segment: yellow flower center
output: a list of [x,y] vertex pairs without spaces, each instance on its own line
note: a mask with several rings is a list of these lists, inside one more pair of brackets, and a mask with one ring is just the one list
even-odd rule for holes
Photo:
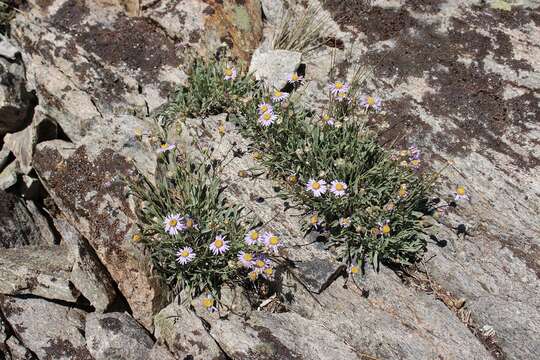
[[382,228],[383,235],[384,233],[385,235],[390,233],[391,229],[389,225],[387,224],[385,224]]
[[251,231],[250,236],[250,237],[252,240],[256,240],[260,237],[259,236],[258,232],[254,230],[255,231]]
[[367,104],[371,106],[375,105],[376,101],[374,97],[369,96],[367,99]]
[[178,221],[176,219],[172,219],[169,221],[169,225],[173,227],[175,227],[177,225]]
[[328,114],[324,114],[323,116],[323,120],[326,121],[327,121],[331,118],[330,117]]
[[263,119],[266,120],[270,120],[271,118],[271,114],[267,112],[263,114]]
[[359,268],[356,266],[351,266],[350,271],[353,274],[357,274],[359,272]]
[[456,190],[456,193],[461,196],[465,195],[465,190],[463,186],[459,186]]
[[159,146],[163,149],[169,148],[167,147],[170,146],[166,143],[162,144]]
[[315,191],[316,190],[320,189],[321,185],[320,186],[319,182],[316,182],[316,181],[312,183],[312,187]]
[[187,219],[186,222],[186,227],[188,228],[192,228],[194,224],[193,220],[191,219]]
[[399,193],[398,193],[400,197],[405,197],[407,193],[407,186],[405,184],[401,184],[403,185],[400,185]]
[[183,250],[180,255],[182,256],[180,257],[188,257],[189,255],[189,251],[185,250]]
[[344,83],[343,83],[339,81],[335,83],[335,88],[338,89],[338,90],[343,88],[344,87]]
[[310,222],[312,225],[316,225],[318,221],[318,215],[312,215],[310,218]]
[[260,110],[264,113],[266,113],[268,110],[268,106],[266,105],[262,105],[264,106],[261,106]]
[[134,234],[132,237],[132,241],[137,242],[139,242],[142,238],[140,234]]
[[214,304],[214,299],[210,298],[205,298],[202,300],[202,304],[205,308],[209,308],[213,306]]
[[263,268],[265,266],[265,262],[264,261],[259,259],[259,261],[258,259],[255,263],[255,266],[258,268]]
[[276,245],[278,244],[280,240],[279,237],[278,237],[274,235],[270,237],[269,242],[272,245]]
[[273,269],[272,268],[268,268],[264,270],[265,274],[269,275],[270,277],[273,273]]
[[226,68],[225,71],[225,75],[228,76],[232,76],[233,74],[233,70],[230,68]]
[[297,177],[294,175],[290,175],[288,178],[289,183],[294,184],[297,182]]
[[338,182],[339,183],[336,183],[335,187],[337,191],[341,191],[344,190],[344,186],[343,184]]
[[291,77],[292,81],[297,81],[299,78],[297,74],[298,73],[293,73]]
[[253,271],[254,272],[251,272],[248,274],[249,278],[251,281],[255,281],[257,279],[258,275],[258,273]]
[[280,97],[282,96],[282,92],[277,90],[275,91],[274,92],[274,96],[276,97]]
[[220,239],[216,239],[214,243],[214,246],[217,248],[221,248],[224,244],[224,242]]
[[253,259],[253,255],[249,253],[245,253],[243,256],[243,259],[246,261],[251,261]]
[[414,159],[416,160],[412,160],[411,163],[413,166],[418,166],[420,164],[420,160]]

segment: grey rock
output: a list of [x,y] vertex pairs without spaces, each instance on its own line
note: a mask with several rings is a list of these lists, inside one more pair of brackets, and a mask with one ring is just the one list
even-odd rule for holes
[[151,351],[150,351],[148,359],[151,360],[176,360],[175,356],[164,346],[160,344],[156,343],[155,343]]
[[0,191],[9,189],[10,187],[14,186],[17,182],[20,171],[17,162],[13,161],[3,169],[0,173]]
[[15,133],[6,134],[4,138],[4,146],[13,153],[18,163],[20,171],[27,175],[33,167],[31,165],[32,161],[33,150],[35,145],[35,132],[33,126],[29,125],[25,129]]
[[27,247],[4,249],[0,255],[0,293],[11,295],[34,295],[50,299],[61,300],[71,302],[76,302],[80,294],[73,286],[70,281],[70,275],[73,264],[73,260],[69,253],[67,248],[55,246],[39,247],[27,246]]
[[9,162],[11,153],[9,149],[6,147],[4,145],[0,151],[0,172],[4,169],[5,165],[7,165]]
[[24,299],[4,296],[0,296],[0,307],[18,339],[40,359],[73,360],[71,359],[93,360],[86,347],[86,342],[83,336],[86,313],[76,308],[63,306],[43,299],[35,298]]
[[94,251],[85,239],[80,236],[76,229],[69,224],[66,220],[60,219],[55,219],[54,223],[57,230],[61,235],[63,244],[68,247],[71,255],[74,259],[73,268],[71,269],[70,280],[74,285],[90,302],[98,312],[103,312],[114,302],[117,296],[113,281],[106,269],[101,263]]
[[281,19],[284,14],[284,0],[261,0],[262,9],[267,21],[271,24],[275,25],[279,24]]
[[264,81],[270,89],[281,89],[287,84],[288,76],[297,70],[300,64],[302,55],[300,52],[279,49],[277,50],[258,48],[254,53],[250,64],[249,71],[254,74],[256,79]]
[[155,335],[158,340],[164,342],[173,353],[180,359],[188,358],[199,359],[225,359],[225,356],[216,343],[207,332],[198,316],[183,305],[179,304],[175,301],[159,312],[155,317]]
[[0,40],[0,56],[12,60],[16,60],[17,55],[20,54],[20,50],[12,44],[11,44],[7,38],[3,37]]
[[5,344],[6,348],[6,354],[8,355],[7,360],[37,360],[37,358],[32,354],[30,350],[25,347],[16,337],[12,336],[6,340]]
[[27,126],[30,120],[29,117],[30,111],[33,105],[33,96],[26,91],[26,83],[24,77],[24,68],[18,64],[12,64],[8,61],[0,58],[0,138],[9,132],[16,132],[21,130]]
[[[40,211],[34,202],[26,200],[24,203],[26,209],[31,217],[35,228],[39,233],[41,239],[39,243],[46,245],[51,245],[58,244],[59,240],[49,224],[46,217]],[[32,182],[34,184],[37,180]],[[39,187],[36,184],[35,187]],[[42,188],[39,186],[40,190]]]
[[107,360],[112,359],[123,360],[148,360],[153,347],[154,342],[142,326],[138,324],[136,320],[126,313],[116,313],[98,314],[94,313],[89,315],[87,319],[85,331],[88,348],[93,357],[97,360]]

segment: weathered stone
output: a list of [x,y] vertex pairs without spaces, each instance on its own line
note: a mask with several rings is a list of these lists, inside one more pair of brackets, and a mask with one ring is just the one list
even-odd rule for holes
[[270,89],[282,89],[287,85],[288,77],[297,70],[300,64],[302,54],[299,52],[279,49],[277,50],[258,48],[254,53],[250,64],[249,71],[253,73],[256,79],[264,81]]
[[20,50],[12,44],[10,42],[7,38],[3,37],[0,40],[0,56],[1,56],[10,60],[16,60],[17,55],[20,54]]
[[9,149],[6,147],[4,145],[0,151],[0,173],[4,168],[10,161],[10,157],[12,156]]
[[22,130],[28,125],[30,112],[34,102],[33,96],[27,92],[25,87],[26,83],[24,77],[24,68],[20,65],[15,63],[11,64],[8,60],[0,59],[0,139],[5,134],[9,132],[16,132]]
[[257,47],[262,36],[262,22],[261,5],[259,0],[250,0],[238,1],[230,0],[218,1],[190,0],[186,1],[166,0],[148,7],[142,14],[159,23],[164,30],[172,37],[177,40],[177,46],[181,48],[194,48],[202,56],[213,56],[218,48],[224,43],[229,47],[232,54],[246,62],[250,59],[252,51]]
[[32,354],[30,350],[25,347],[16,337],[12,336],[6,340],[5,344],[6,348],[7,360],[37,360],[37,358]]
[[142,326],[139,325],[131,316],[126,313],[114,313],[100,314],[92,313],[87,318],[85,332],[89,351],[96,360],[107,360],[111,359],[126,360],[148,360],[153,347],[154,342]]
[[261,0],[261,2],[263,13],[266,19],[270,24],[275,25],[279,24],[284,14],[285,8],[283,0]]
[[6,190],[13,186],[17,183],[19,172],[18,162],[13,161],[0,172],[0,191]]
[[25,129],[15,133],[6,134],[4,138],[4,146],[13,153],[20,169],[22,173],[28,174],[32,168],[31,166],[33,151],[35,144],[34,132],[32,125],[28,125]]
[[82,238],[75,228],[72,227],[66,220],[60,219],[54,219],[55,227],[62,237],[62,242],[69,250],[74,259],[73,267],[70,274],[70,280],[74,285],[90,302],[95,307],[96,311],[103,312],[114,302],[117,296],[114,284],[108,272],[100,262],[93,250],[89,245],[86,240]]
[[71,359],[92,360],[92,357],[85,346],[86,342],[83,336],[84,330],[84,324],[86,313],[76,308],[64,306],[38,298],[21,299],[13,297],[0,296],[0,307],[16,335],[23,343],[29,349],[41,359],[73,360]]
[[73,264],[73,260],[67,248],[58,246],[40,247],[27,247],[4,249],[0,255],[0,294],[23,295],[30,294],[46,298],[51,299],[75,302],[80,294],[73,286],[70,282],[70,275]]
[[224,354],[207,332],[198,316],[183,305],[179,304],[175,301],[159,312],[154,319],[156,329],[155,332],[156,339],[163,341],[176,356],[181,359],[187,358],[200,359],[225,359]]
[[148,356],[148,360],[176,360],[175,356],[164,346],[157,343],[155,343],[153,347]]

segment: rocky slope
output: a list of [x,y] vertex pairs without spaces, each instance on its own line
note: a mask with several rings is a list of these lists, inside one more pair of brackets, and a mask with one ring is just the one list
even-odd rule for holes
[[[382,130],[382,141],[419,145],[428,168],[440,169],[449,163],[438,191],[445,197],[457,183],[465,185],[472,200],[441,221],[425,258],[414,273],[382,267],[379,272],[368,271],[357,288],[340,276],[344,268],[315,243],[290,250],[295,276],[281,280],[291,301],[276,308],[271,304],[255,310],[236,288],[226,292],[225,301],[235,310],[222,319],[197,307],[171,300],[150,269],[147,252],[131,239],[135,229],[134,202],[127,196],[123,178],[131,174],[135,166],[149,176],[155,175],[156,153],[152,137],[136,135],[154,130],[154,114],[165,104],[172,89],[187,80],[182,68],[190,51],[207,57],[224,43],[236,57],[248,62],[258,47],[253,63],[266,72],[260,77],[279,84],[285,74],[283,66],[297,67],[299,54],[278,53],[267,50],[268,37],[279,23],[281,0],[198,0],[128,1],[44,0],[24,3],[11,23],[11,36],[0,42],[0,350],[1,359],[535,359],[540,351],[540,281],[539,170],[540,6],[533,1],[379,1],[327,0],[323,9],[332,19],[326,45],[301,57],[308,85],[306,104],[316,106],[319,91],[326,86],[333,57],[343,78],[351,75],[358,64],[374,67],[365,91],[383,97],[385,111],[372,120]],[[238,172],[256,165],[248,153],[232,159],[223,177],[232,195],[267,221],[293,245],[306,244],[297,220],[284,210],[287,204],[274,196],[272,180],[239,178]],[[231,145],[245,151],[248,144],[229,123],[223,140],[215,130],[226,114],[206,119],[190,119],[177,142],[189,148],[193,136],[218,148],[218,154],[226,155]]]

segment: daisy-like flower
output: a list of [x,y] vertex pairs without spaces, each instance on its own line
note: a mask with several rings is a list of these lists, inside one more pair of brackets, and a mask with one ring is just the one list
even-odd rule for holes
[[467,195],[464,187],[462,186],[458,186],[455,191],[454,195],[454,199],[455,201],[468,200],[470,199],[468,195]]
[[258,111],[260,115],[261,115],[268,112],[271,113],[273,113],[273,108],[269,103],[263,102],[258,105]]
[[325,124],[330,126],[334,126],[335,122],[335,119],[328,114],[326,113],[325,112],[322,116],[322,120]]
[[260,124],[266,127],[271,125],[272,124],[277,120],[277,116],[274,113],[270,112],[266,112],[261,115],[260,116],[258,120]]
[[289,93],[280,91],[280,90],[275,89],[272,96],[272,101],[275,102],[281,102],[287,99],[289,95]]
[[340,197],[345,195],[347,187],[347,185],[346,183],[339,180],[335,180],[331,182],[331,186],[330,190],[335,196],[339,196]]
[[257,270],[252,270],[254,271],[249,272],[248,277],[252,282],[256,281],[259,275],[259,272],[255,271]]
[[254,245],[260,242],[260,234],[256,230],[252,230],[248,232],[244,238],[244,240],[247,245]]
[[178,214],[172,214],[174,215],[169,215],[165,218],[163,222],[164,228],[167,233],[171,235],[175,235],[182,231],[186,229],[186,227],[183,221],[184,219]]
[[340,102],[345,102],[349,101],[349,98],[347,92],[338,92],[336,95],[336,100]]
[[262,274],[265,279],[269,280],[273,280],[274,278],[274,269],[271,267],[269,267],[265,269]]
[[186,229],[198,229],[198,224],[194,223],[196,222],[191,217],[187,216],[185,219],[185,223]]
[[414,159],[409,162],[410,169],[411,168],[415,170],[419,169],[421,164],[421,160],[419,159]]
[[263,238],[263,242],[268,249],[273,252],[276,253],[278,252],[279,248],[283,246],[282,240],[276,235],[270,232],[268,232],[264,234]]
[[310,179],[307,184],[306,186],[306,190],[312,192],[312,193],[315,197],[319,197],[327,191],[326,181],[322,180],[318,180]]
[[185,265],[193,260],[196,256],[196,255],[191,247],[184,247],[177,251],[176,255],[177,257],[176,261],[181,265]]
[[348,268],[348,273],[354,275],[359,273],[360,271],[360,267],[359,267],[355,264],[351,264]]
[[228,66],[224,69],[224,79],[227,80],[234,80],[237,76],[237,71],[234,67]]
[[269,268],[271,265],[270,260],[261,255],[255,259],[255,261],[253,267],[254,271],[260,274],[261,273],[263,273],[265,269]]
[[288,82],[292,84],[302,83],[301,82],[303,81],[304,77],[297,74],[299,73],[295,72],[288,76]]
[[240,251],[237,256],[238,260],[244,267],[249,268],[253,267],[255,260],[254,262],[254,257],[252,253],[248,252]]
[[350,85],[347,82],[337,81],[336,82],[329,85],[330,90],[333,95],[337,95],[339,93],[347,93],[349,90]]
[[388,236],[391,232],[392,229],[391,228],[389,224],[390,222],[389,220],[385,220],[383,223],[379,223],[379,228],[380,234],[381,232],[383,236]]
[[160,145],[160,146],[157,150],[158,153],[165,153],[165,152],[173,150],[176,146],[177,145],[173,144],[164,143]]
[[360,105],[367,110],[372,109],[378,112],[381,110],[382,101],[380,97],[374,96],[362,96],[360,100]]
[[214,298],[210,295],[208,295],[204,297],[201,302],[203,307],[210,312],[214,312],[218,310],[217,309],[215,306],[215,302]]
[[417,146],[413,144],[413,145],[410,146],[408,150],[409,159],[410,161],[415,160],[419,160],[421,155],[421,153]]
[[219,255],[223,254],[228,251],[229,248],[228,241],[225,240],[223,236],[219,235],[217,235],[214,240],[209,246],[210,249],[214,255]]
[[347,218],[341,217],[339,220],[339,225],[345,228],[347,228],[351,225],[351,221],[350,217],[345,217]]
[[401,198],[406,198],[404,197],[408,196],[408,189],[407,184],[401,184],[399,189],[398,192],[398,196]]
[[317,213],[313,213],[309,218],[309,224],[315,227],[321,224],[322,222],[319,217]]

